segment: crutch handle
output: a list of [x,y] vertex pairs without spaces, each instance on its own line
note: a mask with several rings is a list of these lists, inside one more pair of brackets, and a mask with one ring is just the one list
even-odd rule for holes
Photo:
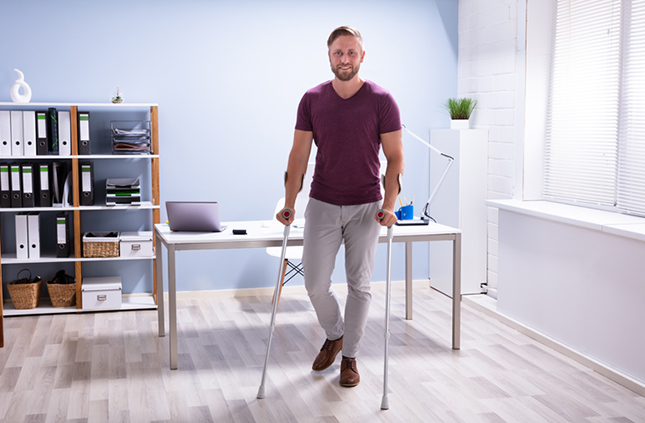
[[282,217],[286,220],[288,221],[293,215],[293,213],[291,209],[285,208],[282,212]]
[[[382,221],[384,219],[385,215],[385,213],[383,209],[379,209],[376,215],[378,219]],[[392,226],[388,226],[388,234],[387,232],[388,238],[390,238],[392,237]]]

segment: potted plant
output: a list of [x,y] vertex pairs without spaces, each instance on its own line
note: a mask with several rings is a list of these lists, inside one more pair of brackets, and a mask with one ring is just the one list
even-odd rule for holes
[[113,102],[111,103],[117,103],[115,104],[121,103],[123,102],[123,98],[121,95],[119,87],[117,87],[116,91],[116,95],[112,97],[111,101]]
[[451,129],[469,129],[469,119],[477,104],[476,100],[469,98],[449,98],[445,104],[445,107],[448,111],[451,117]]

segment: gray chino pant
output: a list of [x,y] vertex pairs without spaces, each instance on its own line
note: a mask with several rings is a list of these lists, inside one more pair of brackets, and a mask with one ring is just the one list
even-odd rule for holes
[[[376,249],[381,226],[373,219],[380,206],[380,202],[351,206],[337,206],[310,198],[305,213],[304,245],[303,258],[305,285],[320,324],[325,331],[328,339],[333,340],[343,337],[343,356],[356,357],[358,353],[364,332],[371,300],[370,281],[374,266]],[[345,244],[345,266],[348,289],[344,318],[337,298],[331,287],[331,276],[335,266],[336,257],[343,240]]]

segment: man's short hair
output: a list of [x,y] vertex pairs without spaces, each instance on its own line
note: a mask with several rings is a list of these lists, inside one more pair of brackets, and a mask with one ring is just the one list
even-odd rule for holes
[[341,26],[333,30],[328,39],[327,44],[329,49],[334,40],[341,36],[352,36],[356,38],[359,42],[361,46],[361,49],[363,49],[363,40],[361,35],[359,31],[353,27],[347,26]]

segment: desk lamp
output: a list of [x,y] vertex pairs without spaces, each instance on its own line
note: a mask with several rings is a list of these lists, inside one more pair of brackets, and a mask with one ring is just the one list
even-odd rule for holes
[[[424,207],[422,212],[421,219],[425,224],[429,223],[429,219],[436,223],[435,219],[430,216],[430,211],[429,209],[430,205],[444,181],[447,174],[454,161],[454,158],[450,156],[445,154],[415,134],[411,131],[404,125],[402,125],[403,127],[409,134],[434,152],[442,156],[447,159],[447,163],[445,168],[436,186],[432,192]],[[397,224],[405,223],[405,221],[401,221]]]

